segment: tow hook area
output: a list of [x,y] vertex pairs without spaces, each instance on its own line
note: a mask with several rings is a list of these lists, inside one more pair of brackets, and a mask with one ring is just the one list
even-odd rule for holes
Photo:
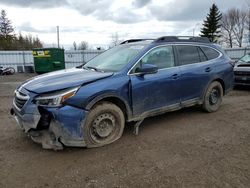
[[34,142],[41,144],[44,149],[52,149],[57,151],[58,150],[63,150],[63,145],[59,141],[54,134],[55,133],[52,133],[47,130],[36,131],[34,130],[30,130],[28,133],[28,134]]

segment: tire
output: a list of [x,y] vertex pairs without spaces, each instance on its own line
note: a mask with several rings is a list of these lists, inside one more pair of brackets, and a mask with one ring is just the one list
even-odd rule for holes
[[210,112],[214,112],[218,110],[222,102],[223,93],[223,89],[221,84],[217,81],[213,81],[208,87],[204,96],[203,102],[202,106],[205,111]]
[[12,67],[8,67],[8,71],[9,70],[8,72],[11,74],[9,75],[13,75],[15,73],[15,69]]
[[90,110],[90,111],[83,126],[84,133],[84,137],[86,144],[87,148],[100,147],[109,144],[119,139],[122,135],[124,128],[125,124],[125,120],[124,115],[121,109],[117,106],[112,103],[108,102],[101,102],[97,104]]

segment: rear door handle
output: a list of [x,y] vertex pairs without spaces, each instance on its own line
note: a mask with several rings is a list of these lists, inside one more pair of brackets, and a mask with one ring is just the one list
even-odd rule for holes
[[212,69],[209,67],[208,66],[205,70],[205,72],[210,72]]
[[179,78],[179,75],[177,74],[173,74],[172,77],[173,80],[175,80]]

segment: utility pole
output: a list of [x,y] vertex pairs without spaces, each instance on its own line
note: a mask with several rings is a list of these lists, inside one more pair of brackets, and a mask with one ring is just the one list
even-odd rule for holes
[[59,26],[57,26],[57,40],[58,48],[60,48],[59,39]]

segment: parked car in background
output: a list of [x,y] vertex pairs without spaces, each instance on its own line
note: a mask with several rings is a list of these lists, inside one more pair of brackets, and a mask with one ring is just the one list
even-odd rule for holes
[[249,53],[245,55],[237,61],[234,67],[235,81],[235,85],[241,85],[245,86],[246,85],[250,86],[250,53]]
[[16,89],[11,111],[21,128],[36,142],[42,144],[43,148],[61,149],[65,146],[97,147],[112,143],[121,137],[126,122],[136,122],[135,129],[147,117],[195,105],[200,105],[208,112],[214,112],[218,110],[222,102],[223,96],[232,89],[234,81],[233,66],[230,64],[231,60],[218,45],[211,43],[208,39],[199,37],[172,37],[166,36],[155,40],[135,39],[126,41],[94,58],[81,67],[45,74],[26,81]]

